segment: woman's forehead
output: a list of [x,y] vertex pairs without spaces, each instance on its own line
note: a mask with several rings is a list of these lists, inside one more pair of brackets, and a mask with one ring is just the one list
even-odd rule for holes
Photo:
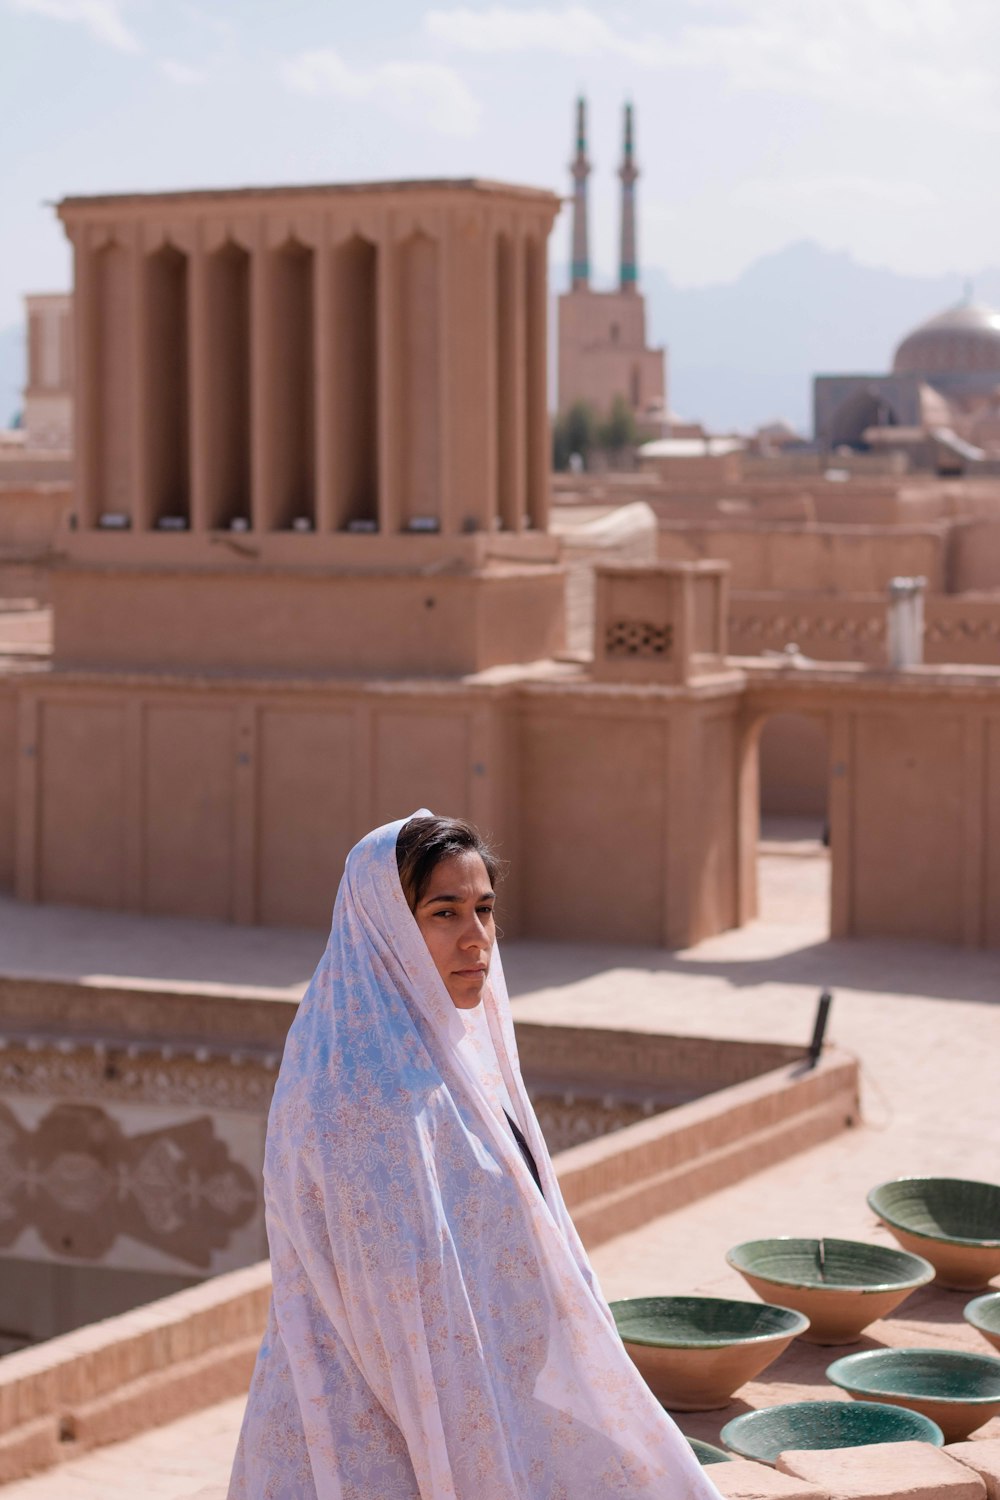
[[428,879],[423,901],[430,900],[434,894],[484,894],[492,891],[491,881],[481,856],[472,849],[443,857],[433,868]]

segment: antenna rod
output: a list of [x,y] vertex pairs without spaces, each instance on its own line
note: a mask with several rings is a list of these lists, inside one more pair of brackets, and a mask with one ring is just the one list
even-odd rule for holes
[[807,1055],[809,1068],[815,1067],[818,1061],[822,1051],[833,995],[829,990],[824,990],[819,997],[815,1018],[812,1038]]

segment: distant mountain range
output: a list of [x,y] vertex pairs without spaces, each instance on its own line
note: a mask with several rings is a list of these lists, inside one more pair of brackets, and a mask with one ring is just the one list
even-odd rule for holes
[[[810,242],[798,242],[753,262],[734,282],[693,288],[676,287],[661,269],[643,267],[642,286],[647,298],[651,340],[669,346],[670,407],[685,418],[701,420],[713,430],[748,429],[782,416],[807,435],[811,430],[811,376],[816,373],[883,372],[890,368],[893,349],[915,325],[962,299],[964,285],[959,274],[930,277],[907,276],[860,264],[847,253],[827,251]],[[24,332],[18,324],[0,330],[0,425],[5,425],[18,408],[24,379]],[[973,279],[974,300],[1000,307],[1000,268],[986,268]],[[565,268],[553,273],[552,292],[562,291],[567,282]]]
[[[962,300],[964,288],[960,274],[918,278],[862,265],[846,253],[828,251],[811,242],[798,242],[755,261],[734,282],[681,289],[655,266],[641,269],[641,285],[647,297],[650,341],[669,347],[668,377],[671,409],[689,419],[699,419],[713,430],[749,430],[775,418],[785,418],[806,435],[811,434],[811,377],[818,373],[883,373],[890,369],[894,348],[915,325]],[[973,277],[975,300],[1000,308],[1000,269],[990,268]],[[565,274],[553,277],[558,291],[566,285]]]

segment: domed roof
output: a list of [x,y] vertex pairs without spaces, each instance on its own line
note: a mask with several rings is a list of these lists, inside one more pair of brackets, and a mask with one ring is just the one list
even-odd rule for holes
[[968,301],[953,307],[920,325],[905,338],[896,349],[893,361],[893,373],[935,375],[962,373],[1000,372],[1000,312]]

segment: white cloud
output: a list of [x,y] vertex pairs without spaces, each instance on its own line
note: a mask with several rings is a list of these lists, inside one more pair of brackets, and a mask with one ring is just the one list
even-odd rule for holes
[[907,115],[993,129],[1000,127],[1000,95],[989,62],[1000,40],[1000,13],[990,0],[964,0],[960,25],[951,0],[840,0],[833,6],[808,5],[799,0],[728,0],[728,16],[713,23],[684,25],[671,48],[672,65],[721,72],[733,89],[799,96],[875,114]]
[[570,58],[589,56],[623,57],[636,66],[696,70],[719,75],[731,89],[804,97],[878,115],[905,114],[978,128],[1000,129],[1000,87],[991,64],[1000,46],[1000,9],[993,0],[965,0],[959,9],[952,0],[843,0],[824,6],[800,0],[714,0],[711,21],[702,21],[706,0],[688,0],[685,9],[671,7],[658,34],[636,37],[606,21],[596,9],[583,5],[520,8],[498,3],[479,10],[467,5],[426,11],[423,28],[432,39],[461,51],[484,54],[527,52],[555,54]]
[[613,29],[602,17],[588,7],[571,5],[559,10],[543,8],[517,9],[500,4],[479,11],[465,6],[449,10],[429,10],[423,18],[424,29],[433,39],[464,51],[488,54],[532,51],[558,54],[571,57],[617,54],[636,64],[652,66],[667,59],[667,52],[662,42],[654,37],[630,38]]
[[97,40],[120,51],[138,54],[144,50],[140,41],[124,20],[120,0],[8,0],[13,9],[57,20],[84,25]]
[[461,76],[452,68],[441,64],[416,61],[390,61],[367,68],[350,66],[333,49],[320,49],[301,53],[281,63],[280,76],[287,87],[301,93],[315,95],[327,94],[352,101],[367,103],[406,122],[420,125],[444,134],[471,135],[477,128],[481,107]]
[[178,85],[190,87],[200,85],[206,82],[208,75],[205,70],[171,59],[161,59],[157,65],[162,73],[170,80]]

